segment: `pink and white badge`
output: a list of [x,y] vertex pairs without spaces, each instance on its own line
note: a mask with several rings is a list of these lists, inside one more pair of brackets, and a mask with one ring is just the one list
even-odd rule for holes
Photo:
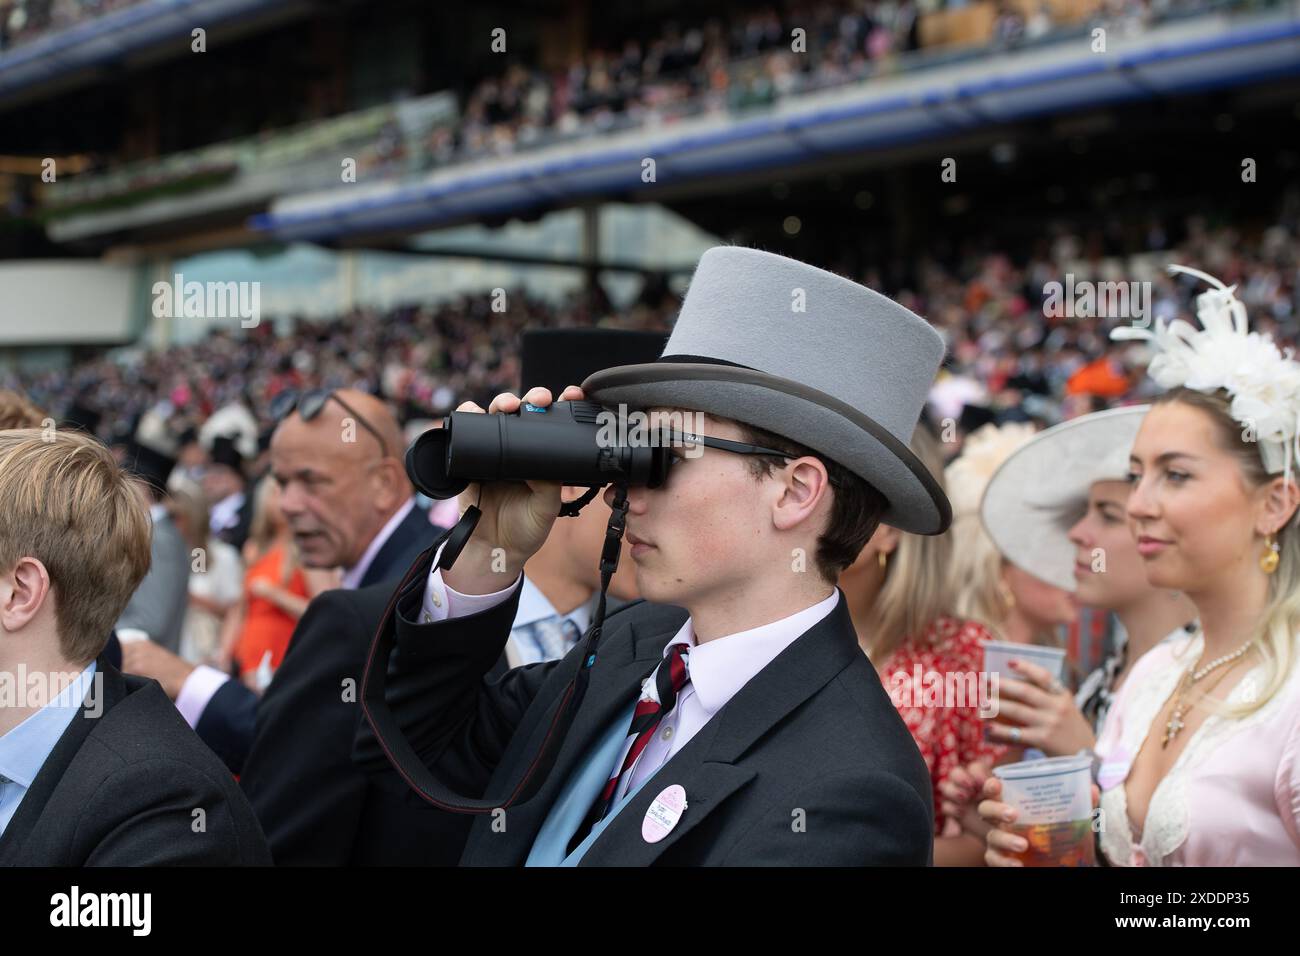
[[642,837],[649,843],[655,843],[665,838],[677,824],[687,806],[685,791],[681,785],[671,785],[658,794],[647,809],[642,825]]

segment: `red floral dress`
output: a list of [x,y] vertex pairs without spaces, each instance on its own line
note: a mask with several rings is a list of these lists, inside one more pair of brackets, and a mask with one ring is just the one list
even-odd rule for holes
[[983,664],[983,643],[993,636],[979,623],[942,615],[932,623],[920,640],[908,640],[893,652],[878,669],[886,689],[917,744],[931,776],[936,819],[935,834],[941,834],[945,820],[941,811],[939,786],[956,768],[982,758],[994,763],[1004,755],[1006,747],[984,739],[984,724],[979,715],[982,693],[986,699],[990,689],[978,678]]

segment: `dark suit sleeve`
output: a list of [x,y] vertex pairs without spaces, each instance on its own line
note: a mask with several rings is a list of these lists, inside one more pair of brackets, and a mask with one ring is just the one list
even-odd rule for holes
[[352,765],[352,747],[360,717],[358,666],[373,622],[365,622],[347,591],[326,591],[311,602],[297,626],[285,657],[260,704],[256,735],[239,781],[266,833],[276,865],[344,865],[349,861],[367,796],[367,778]]
[[177,759],[157,758],[124,765],[107,776],[86,805],[75,829],[80,840],[88,829],[94,848],[84,862],[92,866],[228,865],[269,865],[270,857],[264,837],[241,794],[230,780],[214,780],[207,769]]
[[[417,624],[429,562],[427,558],[417,584],[401,597],[387,626],[396,630],[395,648],[389,666],[386,700],[398,724],[424,765],[447,786],[466,797],[480,797],[522,718],[545,683],[564,662],[554,661],[515,668],[496,680],[488,677],[507,643],[517,610],[522,580],[504,602],[478,613],[428,624]],[[357,739],[356,760],[370,770],[390,766],[368,722],[363,721]]]
[[195,728],[197,734],[234,774],[240,774],[253,741],[258,704],[257,695],[240,681],[231,679],[225,682],[213,695],[203,711]]
[[723,865],[767,866],[926,866],[932,862],[932,811],[918,793],[901,778],[887,773],[845,772],[828,774],[803,783],[792,791],[790,798],[775,805],[744,834],[728,852]]

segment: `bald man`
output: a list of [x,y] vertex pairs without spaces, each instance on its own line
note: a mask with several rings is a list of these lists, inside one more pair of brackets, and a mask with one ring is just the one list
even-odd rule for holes
[[411,545],[428,538],[428,517],[416,511],[413,490],[403,466],[404,436],[395,418],[382,400],[349,388],[332,393],[318,409],[299,406],[279,423],[270,442],[271,473],[281,488],[281,506],[305,565],[313,568],[343,568],[343,587],[353,589],[384,580],[393,572],[406,570],[405,556]]
[[[388,406],[372,395],[344,388],[314,402],[292,396],[271,440],[271,477],[281,486],[280,504],[306,567],[342,570],[341,588],[352,590],[378,584],[392,584],[441,531],[417,505],[401,459],[405,445],[402,431]],[[253,738],[257,699],[239,683],[213,668],[192,666],[150,644],[123,648],[123,668],[159,680],[176,701],[183,716],[235,772],[240,772]],[[277,684],[299,645],[310,642],[302,632],[311,615],[303,615],[277,678]]]

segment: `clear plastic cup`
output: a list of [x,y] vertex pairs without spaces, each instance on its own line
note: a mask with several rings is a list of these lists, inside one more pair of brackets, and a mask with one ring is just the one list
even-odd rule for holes
[[1023,679],[1023,676],[1007,666],[1011,660],[1016,659],[1028,662],[1045,668],[1058,680],[1064,682],[1066,652],[1064,648],[1060,648],[1001,641],[986,641],[984,645],[984,672],[989,673],[998,673],[1002,678]]
[[995,767],[993,772],[1002,782],[1002,801],[1016,808],[1019,815],[1010,829],[1028,842],[1027,850],[1013,855],[1027,867],[1095,865],[1094,837],[1092,828],[1091,777],[1092,757],[1083,755],[1033,760]]

